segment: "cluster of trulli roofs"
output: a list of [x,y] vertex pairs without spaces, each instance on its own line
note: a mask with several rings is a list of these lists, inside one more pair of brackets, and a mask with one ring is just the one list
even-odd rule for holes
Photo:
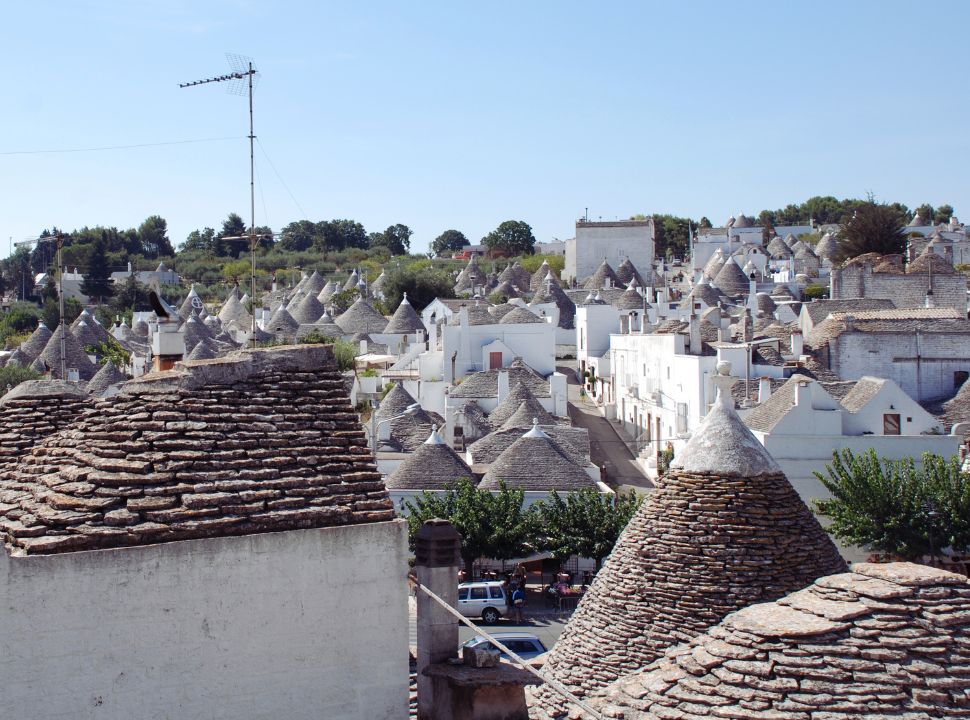
[[[250,314],[251,299],[234,289],[220,306],[206,306],[192,290],[179,305],[176,318],[141,317],[105,331],[87,311],[73,323],[65,339],[69,380],[86,381],[94,394],[116,393],[121,376],[170,367],[175,361],[213,359],[250,345],[254,327],[257,341],[293,342],[311,333],[350,340],[357,349],[360,370],[353,380],[352,401],[377,406],[365,429],[398,507],[416,491],[439,490],[459,477],[470,477],[490,488],[502,481],[538,497],[552,490],[599,487],[600,469],[591,464],[589,434],[568,421],[568,373],[574,373],[586,398],[625,435],[647,477],[655,477],[659,454],[684,448],[713,402],[715,367],[726,361],[739,381],[733,391],[739,413],[806,500],[826,493],[813,474],[824,470],[834,448],[875,449],[885,458],[921,457],[925,451],[947,456],[963,453],[970,424],[970,322],[967,318],[967,279],[953,266],[970,258],[966,229],[955,220],[936,227],[914,217],[905,256],[864,255],[836,264],[837,227],[789,226],[765,243],[760,229],[741,213],[721,227],[702,229],[693,241],[690,262],[653,262],[638,268],[629,257],[653,257],[652,246],[643,249],[642,223],[577,224],[577,237],[567,245],[566,265],[581,276],[561,279],[546,261],[532,274],[513,260],[487,274],[476,256],[455,276],[455,298],[437,298],[418,313],[406,297],[388,318],[372,302],[383,297],[384,274],[370,282],[356,270],[336,281],[312,272],[292,288],[274,288]],[[60,334],[41,326],[20,349],[0,355],[0,361],[29,365],[55,378],[60,374]],[[128,367],[118,368],[84,352],[110,333],[132,356]],[[350,308],[334,314],[331,298],[344,290],[358,293]],[[827,286],[829,298],[809,300],[803,296],[809,285]],[[424,472],[428,452],[448,456],[433,473]],[[814,246],[805,236],[823,232]]]
[[[214,360],[190,361],[128,381],[114,397],[92,399],[74,383],[51,380],[26,382],[0,400],[0,531],[6,546],[0,554],[0,675],[4,680],[4,717],[165,717],[408,718],[407,536],[376,466],[329,346],[302,345],[240,351]],[[776,462],[737,414],[726,362],[712,378],[719,395],[668,473],[639,508],[544,663],[543,672],[606,717],[630,720],[905,718],[965,718],[970,707],[970,581],[963,575],[912,563],[858,564],[850,570]],[[533,718],[585,717],[548,683],[528,688],[529,713]],[[537,457],[534,473],[553,460],[543,431],[524,433]],[[460,682],[488,697],[490,672],[466,667]],[[452,705],[431,708],[431,720],[456,717]],[[444,461],[433,430],[430,462]]]

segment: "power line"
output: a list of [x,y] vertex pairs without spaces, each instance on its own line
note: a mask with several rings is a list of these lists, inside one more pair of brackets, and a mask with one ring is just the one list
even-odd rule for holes
[[199,143],[244,139],[248,136],[227,136],[229,137],[208,138],[134,144],[80,148],[0,151],[0,156],[43,154],[59,154],[91,152],[117,150]]
[[257,138],[256,142],[259,146],[271,168],[273,170],[280,182],[286,190],[295,204],[302,214],[305,220],[309,220],[307,214],[277,170],[261,141]]

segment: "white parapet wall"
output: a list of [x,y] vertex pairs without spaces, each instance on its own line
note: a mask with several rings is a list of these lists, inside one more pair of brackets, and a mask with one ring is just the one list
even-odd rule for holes
[[0,681],[3,687],[0,718],[147,720],[165,718],[320,720],[407,718],[408,709],[407,645],[406,524],[400,521],[179,542],[130,548],[13,558],[0,550]]

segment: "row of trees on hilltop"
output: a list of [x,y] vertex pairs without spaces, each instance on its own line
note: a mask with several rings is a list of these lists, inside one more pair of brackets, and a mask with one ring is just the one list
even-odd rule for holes
[[412,549],[415,535],[426,520],[437,518],[449,520],[462,536],[461,552],[466,572],[471,577],[474,562],[480,558],[510,560],[527,556],[537,552],[548,552],[561,563],[573,554],[594,559],[598,569],[615,544],[620,534],[642,502],[642,498],[634,494],[606,496],[593,489],[585,489],[562,496],[553,491],[547,499],[525,506],[523,490],[509,489],[503,482],[496,493],[479,489],[468,479],[462,479],[442,493],[425,492],[407,503],[407,518]]

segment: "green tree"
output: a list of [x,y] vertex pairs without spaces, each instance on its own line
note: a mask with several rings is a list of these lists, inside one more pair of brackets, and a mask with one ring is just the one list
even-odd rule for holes
[[655,251],[658,256],[673,257],[671,256],[685,257],[689,248],[689,230],[691,222],[689,218],[683,218],[670,215],[653,215],[655,238]]
[[392,255],[404,255],[408,253],[410,246],[410,238],[413,232],[405,225],[399,223],[389,226],[386,230],[381,233],[371,233],[369,237],[369,247],[373,248],[382,247],[387,248]]
[[412,262],[402,267],[395,267],[385,271],[386,275],[383,285],[384,304],[391,312],[399,306],[405,292],[410,303],[419,312],[435,298],[455,298],[454,281],[450,273],[443,269],[435,269],[428,260]]
[[919,214],[923,221],[928,224],[933,223],[936,212],[932,205],[925,203],[915,209],[914,214]]
[[962,473],[957,459],[924,454],[919,469],[912,458],[897,460],[879,459],[872,449],[858,456],[846,449],[833,454],[833,462],[826,467],[826,474],[814,473],[832,496],[827,499],[813,500],[817,513],[832,520],[827,531],[843,541],[868,547],[875,551],[912,560],[927,555],[935,555],[945,546],[962,553],[970,546],[970,476]]
[[214,252],[215,230],[210,227],[205,227],[202,231],[196,229],[189,233],[182,247],[182,251],[200,251],[210,253]]
[[93,243],[80,289],[83,294],[92,299],[97,299],[99,304],[113,295],[113,285],[110,267],[107,261],[105,243],[100,237]]
[[711,228],[712,224],[710,220],[705,216],[702,216],[698,223],[698,228]]
[[40,375],[36,372],[28,367],[24,367],[14,364],[9,364],[0,368],[0,396],[4,395],[7,391],[26,381],[39,379]]
[[474,561],[481,557],[500,559],[525,556],[530,550],[526,540],[532,523],[528,513],[523,510],[524,492],[520,490],[511,490],[503,483],[495,494],[485,490],[479,490],[470,479],[462,478],[441,493],[425,492],[405,503],[410,541],[413,550],[415,535],[426,520],[440,518],[450,521],[462,537],[461,555],[467,576],[472,578]]
[[247,236],[247,227],[241,216],[235,213],[230,213],[222,224],[221,230],[216,236],[213,242],[213,251],[216,256],[237,258],[241,253],[249,250],[249,240]]
[[152,215],[142,222],[137,231],[142,254],[149,258],[157,258],[161,256],[174,256],[174,249],[167,235],[167,223],[165,219],[157,215]]
[[905,215],[899,207],[875,202],[871,199],[858,205],[853,215],[841,225],[839,233],[838,260],[847,259],[866,253],[899,254],[905,251],[906,239],[904,229]]
[[321,252],[338,251],[353,248],[368,248],[368,236],[364,226],[355,221],[344,219],[317,222],[317,232],[314,242],[314,248]]
[[445,231],[431,242],[430,250],[437,256],[448,256],[455,252],[459,252],[470,243],[465,235],[459,231],[454,229],[450,229]]
[[295,252],[303,252],[313,247],[318,234],[317,224],[309,220],[300,220],[285,225],[282,229],[282,236],[279,242],[281,248],[288,251]]
[[937,207],[932,221],[936,224],[945,223],[949,223],[953,215],[954,211],[953,207],[948,204],[944,204]]
[[604,495],[591,487],[579,491],[568,493],[564,500],[557,492],[552,492],[549,498],[535,503],[536,527],[541,529],[541,536],[536,540],[539,548],[547,551],[561,561],[573,554],[594,558],[597,570],[601,567],[603,559],[610,554],[620,534],[642,502],[642,498],[633,493],[626,494]]
[[522,255],[530,255],[534,253],[535,238],[530,225],[523,221],[508,220],[503,222],[494,230],[482,239],[482,244],[491,251],[498,251],[509,256]]

